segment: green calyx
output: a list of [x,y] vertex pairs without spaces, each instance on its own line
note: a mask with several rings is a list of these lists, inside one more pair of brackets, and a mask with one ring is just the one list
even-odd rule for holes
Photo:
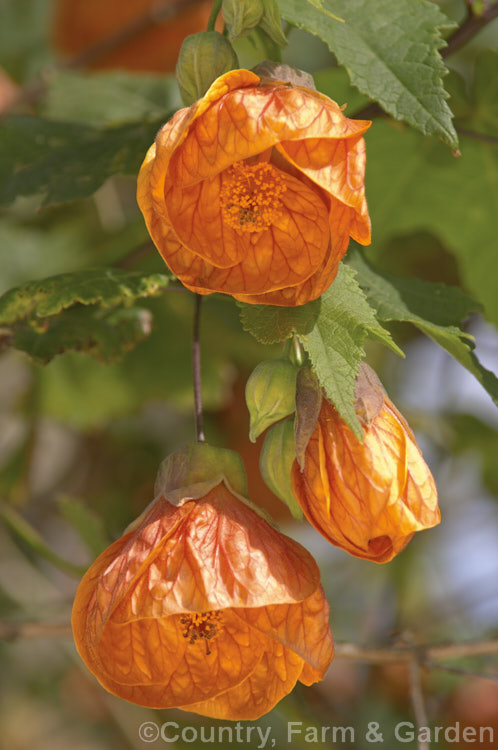
[[222,5],[223,16],[228,32],[229,38],[233,41],[241,37],[247,36],[254,28],[259,27],[279,46],[286,46],[287,40],[282,30],[280,14],[276,0],[238,0],[223,0]]
[[296,456],[294,444],[294,421],[291,417],[273,425],[266,435],[260,457],[260,471],[265,482],[271,491],[288,506],[294,518],[301,521],[302,513],[292,490],[291,477],[291,470]]
[[190,499],[198,499],[222,482],[236,495],[246,497],[248,493],[246,476],[241,457],[234,451],[209,445],[205,443],[196,443],[184,447],[174,452],[164,459],[160,466],[155,485],[155,495],[164,495],[172,504],[179,505]]
[[246,385],[246,401],[250,416],[250,439],[253,443],[261,433],[274,423],[292,414],[295,409],[296,380],[299,368],[286,359],[273,360],[261,362],[250,375]]
[[184,104],[188,106],[192,104],[203,96],[215,80],[221,75],[239,67],[238,58],[230,42],[221,34],[215,31],[209,31],[190,35],[183,41],[176,68],[176,75]]

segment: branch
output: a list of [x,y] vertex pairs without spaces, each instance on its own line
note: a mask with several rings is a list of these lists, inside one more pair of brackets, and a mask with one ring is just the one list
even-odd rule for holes
[[200,343],[199,339],[200,325],[200,318],[202,298],[201,294],[195,294],[195,305],[193,329],[192,355],[193,369],[193,380],[194,398],[196,433],[197,441],[203,443],[205,440],[203,422],[202,395],[201,369],[200,364]]
[[19,621],[0,621],[0,640],[9,641],[20,639],[55,638],[69,638],[72,634],[72,630],[69,622],[41,622]]
[[478,15],[474,13],[470,13],[462,25],[448,38],[446,47],[441,52],[441,57],[446,57],[458,50],[494,19],[498,17],[498,2],[487,8],[482,14]]
[[[401,645],[371,648],[348,642],[340,642],[335,645],[335,658],[372,664],[385,664],[417,662],[423,666],[428,665],[437,669],[445,667],[434,660],[457,659],[498,654],[498,637],[494,639],[471,640],[454,643]],[[71,625],[67,622],[54,622],[18,621],[0,620],[0,640],[10,638],[27,638],[67,636],[71,634]],[[463,674],[475,674],[465,670]]]
[[[425,704],[420,673],[420,667],[417,661],[413,660],[410,664],[410,695],[416,723],[418,729],[428,726],[427,714]],[[427,741],[418,739],[418,744],[419,750],[431,750]]]
[[498,654],[498,639],[466,641],[454,643],[431,645],[423,645],[417,644],[413,646],[408,645],[391,647],[370,648],[351,643],[336,643],[336,657],[356,661],[373,664],[383,664],[418,661],[424,664],[433,660],[456,659],[485,655]]
[[97,42],[74,56],[53,65],[48,66],[40,72],[36,79],[24,86],[10,104],[9,110],[34,102],[43,94],[48,82],[53,75],[62,70],[83,68],[96,62],[103,57],[136,38],[154,26],[171,20],[178,14],[199,3],[201,0],[166,0],[153,5],[147,11],[113,33]]

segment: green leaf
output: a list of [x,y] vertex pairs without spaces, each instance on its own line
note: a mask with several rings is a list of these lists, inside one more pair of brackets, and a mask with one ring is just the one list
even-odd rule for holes
[[58,355],[71,351],[86,353],[104,363],[117,362],[140,341],[150,334],[152,317],[150,311],[133,307],[126,309],[121,308],[107,312],[82,307],[72,309],[45,319],[43,328],[22,324],[16,327],[8,340],[9,345],[26,353],[35,361],[41,364],[46,364]]
[[243,329],[253,335],[260,343],[269,344],[281,342],[291,337],[295,334],[305,334],[311,331],[319,315],[321,303],[319,299],[298,307],[284,307],[265,305],[253,305],[242,303],[237,303],[241,310],[240,315]]
[[0,66],[17,81],[28,81],[39,73],[44,67],[53,62],[47,42],[50,34],[51,10],[52,0],[1,0],[0,5],[1,20],[0,25]]
[[103,520],[95,512],[80,501],[66,495],[58,497],[57,504],[62,516],[71,524],[87,547],[92,554],[92,558],[96,557],[110,544],[110,540],[105,530]]
[[341,106],[346,105],[346,114],[351,117],[354,112],[366,106],[369,102],[368,98],[360,93],[357,88],[352,86],[346,71],[342,67],[329,68],[313,73],[313,77],[316,89],[338,103]]
[[[324,40],[338,60],[347,70],[352,83],[363,93],[379,102],[385,111],[397,119],[405,121],[425,134],[436,134],[455,149],[458,141],[442,80],[447,70],[437,50],[445,44],[440,31],[454,26],[436,5],[428,0],[340,0],[324,0],[320,4],[298,0],[279,0],[282,17],[299,28],[303,28]],[[344,22],[339,22],[332,15],[339,16]]]
[[338,274],[334,282],[322,296],[320,312],[312,331],[299,337],[311,360],[312,364],[329,400],[333,402],[340,415],[360,440],[363,438],[363,431],[354,409],[355,393],[355,382],[361,360],[365,357],[364,343],[368,335],[401,352],[392,341],[389,333],[380,325],[357,281],[355,270],[340,263]]
[[65,572],[76,577],[80,577],[85,572],[85,568],[74,564],[61,557],[50,548],[34,527],[12,507],[4,503],[0,503],[0,517],[25,544],[37,554],[50,562],[56,567]]
[[495,427],[489,426],[471,414],[455,414],[445,416],[451,430],[450,434],[451,448],[457,453],[463,453],[470,454],[473,458],[477,454],[480,459],[483,483],[494,495],[498,497],[498,465],[496,458],[498,451],[498,432]]
[[440,283],[425,282],[414,278],[400,278],[391,274],[374,270],[365,260],[360,251],[350,252],[349,261],[358,274],[358,281],[367,296],[367,300],[377,311],[378,318],[383,321],[397,321],[410,322],[441,346],[477,378],[498,406],[498,380],[494,374],[482,366],[473,352],[474,346],[473,337],[460,329],[461,322],[480,306],[455,287],[449,287]]
[[85,198],[91,195],[111,176],[117,174],[136,174],[147,151],[164,121],[131,123],[117,127],[100,128],[27,116],[12,116],[2,119],[0,130],[0,204],[8,204],[18,196],[44,194],[44,206]]
[[49,81],[43,103],[42,113],[46,118],[98,125],[121,124],[127,122],[166,120],[171,112],[182,106],[176,79],[173,75],[160,75],[129,73],[118,71],[85,73],[64,70],[58,72]]
[[498,147],[463,136],[461,143],[462,157],[456,158],[438,142],[423,138],[414,131],[403,130],[387,122],[376,121],[370,132],[368,144],[367,193],[374,232],[374,244],[369,252],[371,258],[380,255],[386,242],[391,238],[417,231],[430,231],[458,258],[460,275],[472,295],[484,304],[488,318],[498,324],[498,299],[494,269],[496,265],[496,196],[498,192]]
[[476,60],[472,85],[469,91],[469,86],[455,73],[450,74],[448,81],[448,86],[452,99],[456,97],[456,106],[453,107],[458,125],[485,135],[496,138],[498,131],[498,52],[488,51],[480,54]]
[[38,320],[45,317],[54,315],[69,307],[79,303],[86,305],[97,305],[102,308],[111,308],[120,305],[130,305],[137,299],[157,295],[168,286],[170,279],[165,273],[145,274],[112,268],[97,268],[62,274],[26,284],[9,290],[0,297],[0,324],[9,325],[24,320],[34,318]]

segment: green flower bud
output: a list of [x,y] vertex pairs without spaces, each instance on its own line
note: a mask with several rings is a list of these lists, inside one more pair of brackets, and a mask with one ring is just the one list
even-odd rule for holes
[[237,56],[229,41],[222,35],[214,30],[209,32],[202,32],[186,37],[181,48],[176,68],[176,74],[183,102],[188,106],[192,104],[204,95],[214,81],[221,75],[231,70],[239,67]]
[[229,37],[232,41],[238,38],[248,35],[252,29],[256,27],[262,18],[265,9],[263,0],[223,0],[222,5],[222,10],[223,16],[228,32]]
[[271,491],[288,506],[294,518],[301,520],[302,512],[292,491],[291,476],[291,469],[295,458],[293,418],[289,418],[271,427],[266,436],[260,456],[260,471],[265,482]]
[[287,40],[282,30],[281,23],[280,13],[277,2],[276,0],[265,0],[264,5],[264,12],[259,24],[260,28],[267,33],[270,38],[279,46],[282,47],[287,45]]
[[251,374],[246,385],[246,401],[250,416],[250,429],[249,436],[252,443],[269,426],[294,412],[295,408],[295,391],[298,368],[289,361],[284,359],[261,362]]

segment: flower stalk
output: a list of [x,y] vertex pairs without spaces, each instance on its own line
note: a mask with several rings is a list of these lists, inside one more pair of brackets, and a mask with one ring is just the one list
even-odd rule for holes
[[202,443],[205,442],[203,419],[202,394],[201,368],[200,357],[200,321],[202,296],[195,293],[195,303],[193,327],[192,357],[193,371],[193,380],[194,402],[196,437],[197,441]]

